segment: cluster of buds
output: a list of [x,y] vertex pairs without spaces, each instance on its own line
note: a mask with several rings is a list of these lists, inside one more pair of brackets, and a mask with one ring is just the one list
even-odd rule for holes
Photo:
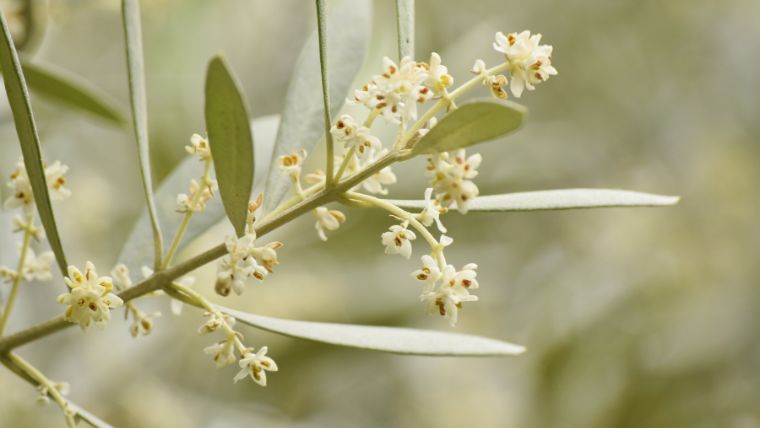
[[[148,314],[141,310],[134,301],[130,301],[125,304],[124,320],[128,320],[131,315],[133,321],[129,328],[129,331],[132,337],[147,336],[152,332],[155,319],[161,316],[161,312],[156,312]],[[128,269],[124,264],[118,264],[111,272],[111,277],[114,285],[117,290],[122,291],[133,286]],[[146,278],[152,275],[152,270],[146,267],[142,267],[143,275]]]
[[254,227],[256,210],[260,207],[263,201],[263,194],[260,194],[256,200],[249,203],[245,232],[241,237],[228,236],[225,242],[228,254],[219,261],[215,289],[218,294],[226,296],[232,291],[239,295],[243,292],[250,279],[254,278],[260,281],[264,280],[273,271],[275,266],[279,263],[276,251],[284,245],[277,241],[262,246],[256,246],[256,232]]
[[[218,312],[206,312],[208,319],[198,330],[198,334],[209,334],[221,329],[226,334],[224,339],[203,349],[205,354],[211,355],[217,368],[225,367],[234,364],[237,360],[240,370],[232,380],[236,382],[249,376],[259,385],[266,386],[266,371],[277,371],[278,367],[274,360],[266,355],[268,350],[266,346],[261,347],[257,352],[252,348],[244,346],[242,342],[243,335],[233,329],[235,322],[234,318]],[[239,362],[236,353],[236,349],[240,357]]]
[[207,140],[198,134],[192,134],[190,141],[190,145],[184,147],[189,154],[197,156],[200,160],[204,162],[204,173],[200,180],[191,179],[189,186],[189,192],[179,194],[176,200],[177,206],[176,211],[180,213],[194,213],[204,211],[207,204],[214,194],[218,187],[216,180],[213,180],[210,175],[210,168],[212,160],[209,144]]

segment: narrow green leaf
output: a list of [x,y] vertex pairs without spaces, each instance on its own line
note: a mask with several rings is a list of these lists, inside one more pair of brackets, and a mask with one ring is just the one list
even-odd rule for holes
[[[199,177],[202,172],[202,165],[195,156],[188,156],[165,178],[156,191],[158,219],[168,234],[175,235],[183,216],[176,212],[176,196],[180,193],[187,193],[190,180]],[[256,193],[263,191],[263,186],[272,154],[279,121],[278,114],[254,119],[250,122],[256,144],[254,148],[255,160],[254,189]],[[148,213],[144,210],[121,249],[118,261],[127,265],[132,272],[138,273],[141,266],[146,264],[153,244],[144,238],[151,231]],[[210,200],[202,214],[193,217],[185,234],[179,251],[225,218],[225,211],[219,199],[215,197]]]
[[485,100],[480,100],[464,104],[444,117],[423,137],[414,146],[414,153],[424,153],[432,150],[442,152],[454,150],[494,139],[510,133],[520,127],[526,110],[523,106],[509,101]]
[[139,0],[122,0],[122,15],[126,46],[126,54],[133,127],[137,144],[143,188],[150,217],[154,248],[154,266],[159,266],[162,260],[163,240],[159,224],[157,218],[152,183],[149,153],[146,92],[145,83]]
[[328,65],[328,41],[326,0],[316,0],[317,14],[318,23],[317,27],[320,63],[320,71],[322,87],[323,109],[326,145],[326,187],[332,187],[334,179],[334,145],[332,133],[330,131],[332,123],[330,107],[331,103],[330,99]]
[[369,326],[300,321],[261,316],[222,307],[218,307],[221,311],[234,317],[241,322],[257,328],[287,336],[335,345],[400,354],[437,356],[493,356],[516,355],[524,353],[525,347],[492,339],[469,335],[403,328]]
[[[325,131],[324,126],[323,101],[321,91],[320,65],[317,44],[318,38],[315,31],[311,36],[299,54],[287,94],[280,128],[277,137],[275,151],[272,157],[272,164],[282,155],[296,153],[302,149],[311,152]],[[370,0],[343,0],[331,11],[327,30],[331,37],[331,55],[328,60],[328,68],[330,72],[330,100],[342,100],[331,104],[330,109],[331,116],[336,115],[344,103],[343,102],[364,59],[368,44],[370,31]],[[270,168],[265,191],[265,210],[270,210],[281,202],[291,185],[290,179],[277,168]]]
[[250,199],[254,173],[253,142],[246,105],[241,89],[222,57],[218,56],[209,62],[205,88],[205,119],[214,166],[221,197],[227,216],[240,237],[244,234],[248,203]]
[[[557,210],[589,208],[627,207],[653,207],[674,205],[679,201],[679,197],[652,194],[623,190],[599,189],[563,189],[480,196],[470,202],[469,211],[499,212],[516,211]],[[423,209],[426,201],[419,200],[388,200],[401,208],[416,209]]]
[[85,81],[68,73],[56,69],[49,65],[44,66],[23,61],[22,68],[27,80],[30,90],[64,106],[89,113],[102,119],[118,125],[123,125],[126,121],[122,113],[114,104]]
[[414,59],[414,41],[415,9],[414,0],[396,0],[397,29],[398,41],[398,47],[399,59],[407,56]]
[[3,79],[8,99],[11,107],[25,165],[31,184],[35,201],[40,218],[59,267],[64,277],[67,272],[67,263],[56,224],[50,200],[41,156],[40,143],[32,111],[27,88],[17,54],[3,13],[0,10],[0,27],[2,27],[2,36],[0,36],[0,67],[3,71]]

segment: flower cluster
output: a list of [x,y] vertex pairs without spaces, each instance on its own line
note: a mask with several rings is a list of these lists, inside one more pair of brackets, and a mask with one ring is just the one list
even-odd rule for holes
[[[23,207],[27,212],[31,212],[34,207],[34,200],[31,182],[27,173],[23,160],[19,160],[15,169],[10,176],[10,181],[7,185],[13,194],[5,200],[4,205],[5,209],[11,209],[19,207]],[[44,169],[49,194],[51,200],[62,200],[68,198],[71,193],[69,189],[65,187],[66,180],[65,175],[68,170],[68,166],[64,165],[61,162],[57,161]]]
[[198,134],[193,134],[190,141],[190,145],[184,147],[189,154],[196,155],[200,160],[204,162],[204,173],[200,180],[191,179],[189,186],[189,194],[182,193],[178,195],[176,200],[177,206],[176,211],[180,213],[194,213],[204,211],[207,204],[214,194],[218,187],[217,182],[210,177],[210,167],[212,161],[209,142]]
[[408,57],[404,57],[398,65],[386,56],[383,60],[383,73],[375,76],[370,82],[354,92],[354,97],[351,101],[364,105],[371,110],[377,109],[385,119],[393,123],[407,123],[412,120],[416,120],[418,115],[417,105],[424,103],[433,96],[439,96],[445,94],[446,89],[453,84],[453,78],[448,73],[448,68],[442,64],[440,56],[436,53],[432,53],[429,64],[415,61]]
[[[541,45],[541,34],[532,35],[528,30],[518,33],[512,33],[505,35],[501,32],[496,33],[493,48],[504,55],[511,79],[509,83],[512,94],[519,98],[525,89],[534,90],[536,85],[547,80],[558,73],[551,63],[551,58],[553,47],[549,45]],[[484,84],[490,85],[493,93],[500,98],[506,98],[506,93],[504,89],[509,81],[505,75],[484,76]],[[472,71],[477,74],[485,74],[485,65],[482,60],[477,60]]]
[[239,295],[243,292],[247,283],[253,278],[261,281],[268,276],[279,262],[276,251],[284,245],[280,242],[272,242],[262,246],[256,246],[256,232],[253,226],[255,219],[255,212],[263,202],[263,195],[259,195],[257,200],[249,204],[246,229],[246,233],[240,237],[228,236],[225,242],[228,254],[219,261],[215,289],[218,294],[226,296],[232,291]]
[[[254,348],[246,347],[242,342],[242,334],[234,330],[235,319],[225,314],[215,311],[206,313],[208,319],[198,330],[199,334],[206,334],[221,330],[225,333],[225,339],[204,348],[204,354],[211,355],[217,368],[225,367],[238,361],[240,371],[232,378],[235,383],[249,375],[258,385],[266,386],[266,371],[277,371],[278,367],[274,360],[266,355],[268,348],[264,346],[260,348],[258,352],[254,352]],[[236,349],[240,356],[239,362],[235,353]]]
[[110,309],[120,307],[123,303],[122,299],[112,293],[113,285],[111,278],[106,276],[98,276],[92,263],[87,261],[84,274],[73,266],[69,266],[68,275],[65,279],[65,283],[69,287],[70,291],[61,295],[57,299],[59,303],[68,305],[65,314],[65,320],[70,322],[79,324],[82,330],[87,330],[92,323],[103,329],[110,319]]
[[477,301],[477,296],[471,295],[469,291],[478,288],[477,275],[477,265],[473,263],[467,264],[458,272],[453,265],[447,264],[441,269],[440,264],[429,255],[424,255],[422,259],[423,267],[412,273],[413,277],[425,284],[420,300],[426,303],[430,312],[438,314],[447,318],[451,326],[456,325],[458,318],[458,310],[462,308],[464,302]]
[[483,160],[480,154],[475,154],[467,157],[464,148],[453,153],[447,152],[434,154],[428,158],[426,170],[431,185],[434,190],[436,199],[441,207],[449,207],[455,205],[460,212],[464,214],[468,211],[468,203],[479,194],[478,186],[471,180],[476,177],[478,173],[477,169]]

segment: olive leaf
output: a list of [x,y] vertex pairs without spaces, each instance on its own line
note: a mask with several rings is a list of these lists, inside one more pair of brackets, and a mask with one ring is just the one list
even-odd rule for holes
[[[679,197],[653,194],[623,190],[601,189],[562,189],[481,196],[477,197],[470,201],[468,211],[500,212],[519,211],[552,210],[578,209],[585,208],[629,207],[652,207],[674,205],[679,201]],[[421,209],[425,207],[426,202],[422,200],[389,200],[387,201],[402,208],[411,209]]]
[[142,184],[148,210],[153,237],[154,257],[154,265],[159,266],[162,260],[163,240],[161,230],[158,222],[153,191],[149,153],[146,92],[144,70],[141,28],[139,0],[122,0],[122,15],[125,40],[127,66],[133,126],[137,145],[139,162]]
[[125,124],[126,120],[122,112],[105,96],[101,94],[88,83],[77,77],[48,65],[34,64],[23,60],[22,68],[31,92],[37,93],[50,100],[64,106],[91,114],[99,118],[117,125]]
[[409,57],[414,59],[414,40],[415,0],[396,0],[397,33],[398,39],[398,46],[399,60],[404,57]]
[[221,311],[250,326],[286,336],[334,345],[400,354],[438,356],[496,356],[517,355],[525,352],[525,347],[493,339],[469,335],[405,328],[372,326],[301,321],[276,318],[252,314],[223,307],[218,307]]
[[15,126],[21,147],[24,162],[29,178],[38,212],[52,250],[55,254],[57,263],[63,275],[67,275],[67,263],[57,227],[50,200],[40,148],[40,142],[32,110],[27,87],[17,53],[10,34],[4,14],[0,10],[0,25],[2,33],[0,37],[0,68],[3,72],[3,79],[7,96],[13,115]]
[[239,85],[222,58],[218,55],[209,62],[205,88],[205,117],[210,147],[220,194],[226,214],[239,236],[244,235],[248,203],[250,199],[254,172],[253,141],[245,101]]
[[[317,33],[313,32],[298,56],[287,94],[281,124],[277,136],[275,150],[271,159],[273,165],[280,156],[299,152],[302,148],[310,152],[324,134],[324,115]],[[343,104],[342,100],[346,97],[354,78],[363,62],[368,44],[370,31],[370,2],[366,0],[347,0],[340,3],[331,11],[327,30],[330,35],[330,50],[332,54],[327,61],[330,72],[330,99],[334,101],[330,108],[331,116],[337,114]],[[266,183],[264,209],[269,211],[281,202],[291,184],[290,179],[276,168],[270,168]]]
[[417,154],[432,151],[443,152],[455,150],[498,138],[519,128],[526,113],[525,107],[512,102],[488,99],[469,102],[462,105],[442,118],[437,124],[414,145],[412,153]]

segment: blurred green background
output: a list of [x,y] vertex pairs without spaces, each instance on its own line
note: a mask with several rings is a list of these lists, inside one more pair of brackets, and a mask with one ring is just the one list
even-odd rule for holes
[[[404,357],[328,347],[246,329],[248,343],[268,346],[280,368],[265,389],[247,381],[232,385],[233,368],[217,370],[201,349],[215,339],[195,335],[202,314],[189,308],[180,318],[171,317],[166,300],[145,301],[140,307],[164,312],[151,336],[132,340],[119,312],[107,332],[69,330],[18,350],[52,378],[71,382],[73,400],[117,426],[146,427],[298,426],[319,427],[760,427],[760,228],[756,224],[760,210],[760,91],[760,3],[754,0],[591,0],[511,2],[417,0],[417,54],[423,60],[435,49],[460,83],[477,57],[494,64],[500,57],[490,48],[494,32],[529,30],[543,33],[545,43],[552,44],[558,75],[520,99],[532,112],[525,128],[505,141],[478,147],[485,159],[477,181],[483,194],[571,187],[608,187],[682,195],[679,206],[662,209],[614,209],[539,213],[450,215],[444,220],[456,242],[447,256],[453,264],[479,263],[480,302],[466,306],[454,331],[494,337],[528,346],[526,355],[504,359]],[[241,79],[254,116],[279,113],[297,53],[314,26],[314,4],[300,0],[154,0],[142,2],[152,153],[158,180],[186,155],[183,148],[192,132],[203,132],[203,82],[208,58],[223,52]],[[262,285],[224,303],[256,313],[301,319],[452,330],[443,319],[426,315],[418,300],[419,288],[409,276],[423,250],[419,243],[412,261],[382,255],[379,234],[392,223],[384,213],[349,210],[347,223],[324,245],[317,240],[309,217],[271,236],[285,242],[279,270]],[[71,199],[55,207],[71,263],[93,260],[103,273],[113,266],[122,243],[143,206],[131,133],[33,98],[46,158],[70,164]],[[33,57],[85,77],[127,110],[128,98],[118,1],[57,0],[42,11],[45,30],[33,44]],[[62,419],[56,407],[35,408],[36,391],[6,370],[0,370],[0,427],[61,426]],[[58,281],[28,285],[11,320],[11,332],[62,311],[53,298],[62,290]],[[374,1],[373,41],[360,82],[377,72],[383,55],[395,56],[394,1]],[[20,155],[7,103],[0,104],[0,173],[6,178]],[[395,197],[419,197],[425,184],[421,160],[395,169],[404,183],[390,190]],[[0,263],[13,262],[17,236],[9,236],[10,223],[4,220],[0,237]],[[198,288],[213,296],[213,267],[198,272]],[[225,230],[220,228],[194,247],[193,252],[219,241]]]

